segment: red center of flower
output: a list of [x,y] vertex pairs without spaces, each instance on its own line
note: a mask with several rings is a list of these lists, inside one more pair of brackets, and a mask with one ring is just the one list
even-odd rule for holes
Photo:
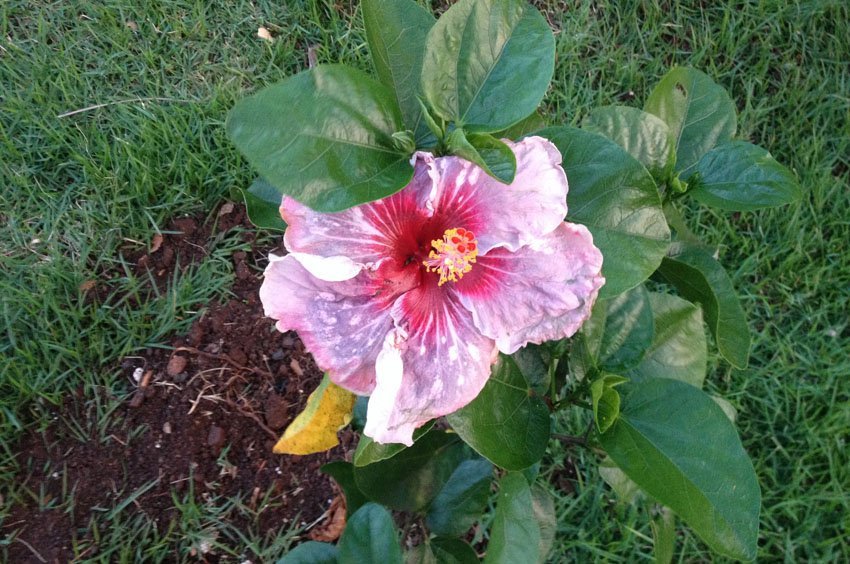
[[478,256],[477,241],[473,233],[463,228],[447,229],[444,233],[442,239],[436,239],[431,242],[432,249],[429,254],[429,258],[422,262],[428,272],[440,272],[439,286],[443,285],[447,281],[457,282],[465,273],[470,271]]

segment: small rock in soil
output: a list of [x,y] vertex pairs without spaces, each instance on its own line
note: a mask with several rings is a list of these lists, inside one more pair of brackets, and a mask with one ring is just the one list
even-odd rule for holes
[[208,445],[217,456],[220,452],[225,442],[226,438],[224,429],[216,425],[214,425],[210,428],[207,440]]
[[242,349],[238,348],[234,348],[229,351],[228,355],[233,362],[240,365],[245,365],[248,359],[246,355]]
[[184,371],[187,363],[187,359],[183,356],[179,355],[175,355],[171,357],[168,363],[166,371],[169,376],[173,377],[180,373]]
[[280,430],[286,425],[288,418],[287,402],[284,397],[277,394],[270,394],[264,403],[265,413],[265,418],[268,426],[274,430]]

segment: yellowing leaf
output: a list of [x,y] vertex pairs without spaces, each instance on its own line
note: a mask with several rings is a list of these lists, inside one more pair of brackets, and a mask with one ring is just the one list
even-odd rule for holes
[[291,454],[304,455],[326,451],[338,444],[337,431],[350,421],[356,399],[355,395],[332,383],[326,374],[319,386],[308,398],[306,407],[291,423],[273,449],[275,454]]

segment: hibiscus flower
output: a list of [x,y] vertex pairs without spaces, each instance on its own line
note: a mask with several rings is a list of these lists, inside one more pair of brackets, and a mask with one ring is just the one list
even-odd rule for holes
[[266,315],[276,319],[279,331],[296,330],[308,350],[335,383],[359,395],[370,395],[365,433],[378,442],[412,444],[413,431],[428,420],[456,411],[474,399],[485,385],[499,351],[509,355],[525,345],[573,336],[588,316],[604,279],[601,275],[602,257],[586,227],[566,222],[568,185],[557,148],[544,138],[531,137],[510,145],[518,160],[515,179],[509,186],[497,182],[475,165],[458,157],[437,157],[420,151],[413,156],[414,176],[406,187],[390,197],[337,213],[319,213],[285,196],[280,211],[288,226],[284,239],[289,255],[271,257],[260,292]]

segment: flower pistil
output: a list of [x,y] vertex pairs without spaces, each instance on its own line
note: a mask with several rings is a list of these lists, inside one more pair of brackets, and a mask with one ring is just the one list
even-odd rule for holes
[[463,228],[453,228],[445,231],[442,239],[436,239],[431,242],[432,249],[429,254],[429,258],[423,261],[427,272],[439,272],[440,276],[438,285],[441,286],[448,281],[456,282],[471,270],[478,254],[477,240],[472,232]]

